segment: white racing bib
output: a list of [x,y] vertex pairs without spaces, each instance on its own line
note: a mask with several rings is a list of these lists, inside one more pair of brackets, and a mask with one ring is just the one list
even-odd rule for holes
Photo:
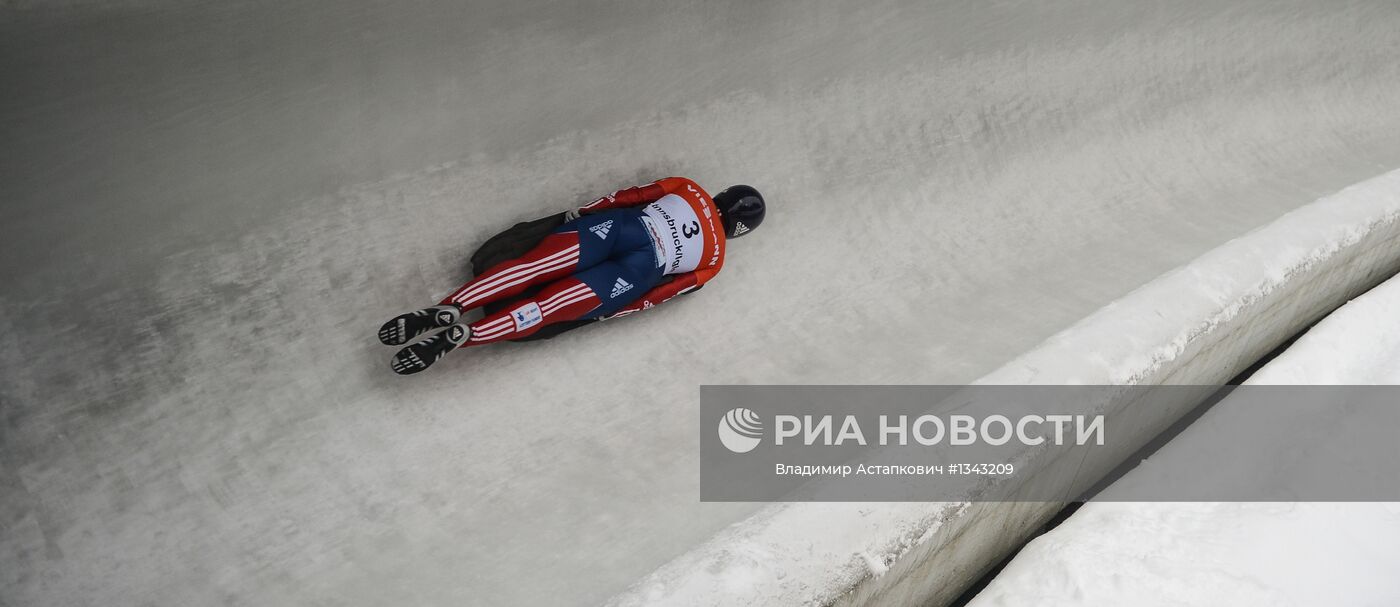
[[669,194],[641,208],[645,214],[643,220],[652,234],[657,255],[665,274],[679,274],[694,271],[701,261],[704,239],[699,218],[689,203],[683,198],[674,194]]

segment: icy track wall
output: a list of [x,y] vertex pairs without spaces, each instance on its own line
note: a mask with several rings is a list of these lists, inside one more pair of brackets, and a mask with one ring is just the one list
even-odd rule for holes
[[[1034,540],[969,604],[973,607],[1131,605],[1135,607],[1217,604],[1242,605],[1400,605],[1400,579],[1392,573],[1400,554],[1400,504],[1339,502],[1291,503],[1098,503],[1087,504],[1050,532]],[[1289,414],[1287,420],[1264,430],[1240,465],[1214,466],[1210,462],[1220,460],[1219,433],[1258,416],[1248,405],[1236,405],[1232,394],[1218,403],[1148,459],[1107,489],[1158,485],[1188,461],[1216,486],[1265,483],[1291,487],[1296,476],[1278,473],[1316,455],[1319,432],[1385,423],[1320,406],[1309,415]],[[1393,278],[1334,311],[1247,380],[1246,385],[1364,385],[1400,383],[1400,278]]]
[[[1400,270],[1400,169],[1356,185],[1290,213],[1155,280],[1047,340],[1042,345],[978,380],[982,384],[1223,384],[1293,334]],[[1056,502],[996,503],[992,502],[887,504],[775,504],[659,570],[610,604],[617,606],[664,605],[942,605],[955,598],[992,563],[1006,555],[1062,506]],[[1092,413],[1104,412],[1117,433],[1133,436],[1135,444],[1092,461],[1072,457],[1032,462],[1031,483],[1062,483],[1075,492],[1092,484],[1199,402],[1180,402],[1164,408],[1160,402],[1148,407],[1116,402]]]

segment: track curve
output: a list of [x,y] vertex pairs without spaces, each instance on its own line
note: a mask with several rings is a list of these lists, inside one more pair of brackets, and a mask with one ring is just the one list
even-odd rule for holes
[[[1103,1],[1035,2],[618,2],[595,6],[538,1],[502,3],[68,3],[41,8],[13,1],[0,11],[0,72],[17,85],[0,98],[0,234],[4,423],[0,430],[3,595],[20,603],[133,605],[149,602],[595,604],[748,512],[752,506],[698,504],[694,471],[698,383],[954,383],[971,380],[1156,275],[1323,194],[1400,165],[1400,9],[1392,2],[1162,2],[1143,7]],[[712,188],[748,181],[775,203],[763,232],[734,243],[725,275],[691,301],[540,344],[467,353],[408,383],[392,376],[372,331],[384,318],[434,300],[466,277],[465,255],[501,227],[630,183],[680,173]]]

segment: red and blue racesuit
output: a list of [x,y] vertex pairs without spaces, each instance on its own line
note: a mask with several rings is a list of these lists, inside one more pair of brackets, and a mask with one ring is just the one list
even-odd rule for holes
[[722,269],[725,245],[724,228],[711,197],[690,179],[673,177],[615,192],[580,208],[581,217],[563,224],[523,256],[489,268],[441,302],[465,310],[519,295],[532,286],[548,283],[541,291],[508,310],[489,315],[470,325],[472,333],[465,345],[476,345],[524,337],[551,323],[587,318],[614,318],[649,308],[702,285]]

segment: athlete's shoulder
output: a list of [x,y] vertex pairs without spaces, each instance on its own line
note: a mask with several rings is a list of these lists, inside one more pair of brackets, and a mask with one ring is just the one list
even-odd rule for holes
[[704,199],[709,199],[710,197],[695,181],[684,177],[674,176],[658,180],[656,183],[664,188],[667,193],[677,193],[688,192],[698,194]]

